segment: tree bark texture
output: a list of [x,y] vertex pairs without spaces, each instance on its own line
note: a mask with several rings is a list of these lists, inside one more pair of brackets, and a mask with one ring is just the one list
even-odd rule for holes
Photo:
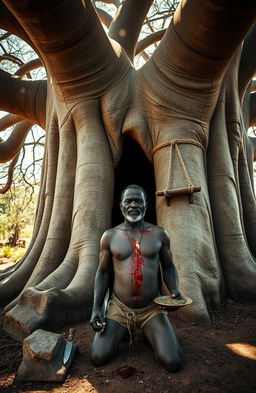
[[[37,328],[53,329],[87,318],[91,311],[94,276],[98,262],[99,240],[104,230],[111,227],[115,175],[127,138],[133,138],[153,165],[156,188],[167,196],[156,196],[157,224],[167,229],[171,238],[171,245],[180,280],[181,292],[194,300],[192,305],[179,311],[177,316],[193,323],[210,324],[208,310],[219,306],[224,296],[243,301],[256,299],[256,269],[255,258],[256,207],[251,174],[255,147],[245,134],[250,119],[243,114],[250,111],[250,91],[244,92],[252,76],[253,65],[245,68],[241,44],[255,22],[256,7],[253,1],[242,2],[203,0],[184,0],[180,2],[170,25],[156,50],[144,66],[137,71],[132,64],[140,29],[152,1],[141,0],[135,15],[136,0],[127,0],[110,26],[110,38],[106,35],[90,2],[78,0],[50,2],[4,0],[5,19],[0,21],[4,27],[15,17],[14,30],[32,43],[47,71],[49,83],[27,81],[1,72],[0,80],[19,94],[0,97],[1,109],[9,110],[18,120],[46,125],[47,142],[34,233],[27,253],[14,269],[10,269],[1,275],[0,300],[5,307],[4,328],[12,337],[21,340]],[[131,153],[126,163],[126,173],[137,171],[136,157]],[[192,186],[201,187],[201,191],[191,194]],[[148,175],[144,173],[141,179],[141,186]],[[241,96],[247,102],[246,111]]]

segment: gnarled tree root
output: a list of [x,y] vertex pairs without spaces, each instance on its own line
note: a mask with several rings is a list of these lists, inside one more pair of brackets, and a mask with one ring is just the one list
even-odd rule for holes
[[83,305],[70,296],[68,292],[63,291],[57,288],[52,288],[44,291],[40,291],[36,288],[31,287],[25,290],[21,296],[18,304],[7,313],[4,318],[4,330],[13,338],[19,341],[21,341],[39,327],[43,329],[54,331],[69,323],[74,323],[80,320],[84,309],[84,319],[89,316],[87,310],[91,308],[85,305],[89,300],[85,297]]

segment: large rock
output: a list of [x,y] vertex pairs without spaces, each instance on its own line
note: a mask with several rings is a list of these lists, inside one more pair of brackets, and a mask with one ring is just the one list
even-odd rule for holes
[[77,345],[73,344],[71,354],[69,359],[65,365],[63,363],[63,358],[66,342],[61,334],[58,334],[38,329],[25,339],[23,343],[23,358],[18,370],[16,378],[19,381],[54,381],[58,382],[63,381],[76,351]]

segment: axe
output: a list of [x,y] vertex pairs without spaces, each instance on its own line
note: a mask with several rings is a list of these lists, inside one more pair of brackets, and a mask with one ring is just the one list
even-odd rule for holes
[[68,361],[70,358],[74,344],[73,341],[74,333],[75,329],[70,327],[68,337],[65,345],[63,357],[63,364],[65,365]]

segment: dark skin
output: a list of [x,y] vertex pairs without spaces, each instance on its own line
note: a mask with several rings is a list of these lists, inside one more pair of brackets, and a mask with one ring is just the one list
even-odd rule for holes
[[[104,317],[101,310],[103,300],[111,279],[111,272],[114,272],[113,292],[120,301],[129,307],[134,309],[144,307],[150,304],[161,292],[159,277],[159,260],[162,268],[163,279],[173,298],[180,298],[177,270],[173,264],[170,246],[170,241],[168,235],[164,229],[144,221],[143,218],[146,212],[147,204],[143,190],[128,188],[124,193],[120,206],[125,219],[125,221],[116,227],[105,232],[101,238],[99,265],[95,279],[93,311],[91,317],[91,325],[96,332],[91,349],[91,360],[96,365],[101,365],[105,363],[111,358],[121,342],[126,336],[128,332],[127,328],[115,321]],[[154,316],[143,327],[142,332],[151,345],[157,359],[167,369],[171,371],[178,371],[181,367],[181,351],[174,331],[167,315],[162,313]],[[136,285],[136,278],[131,277],[131,263],[134,250],[132,244],[133,240],[139,242],[139,252],[143,262],[142,266],[143,278],[140,286]]]

